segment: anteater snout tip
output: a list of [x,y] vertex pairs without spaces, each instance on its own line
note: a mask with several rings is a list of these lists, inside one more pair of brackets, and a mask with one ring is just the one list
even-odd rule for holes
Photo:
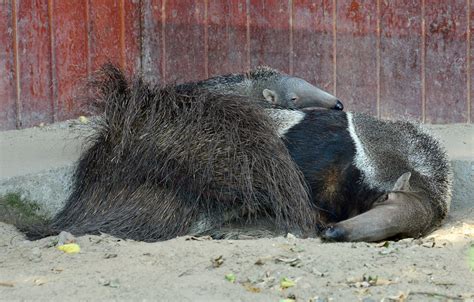
[[338,100],[337,99],[336,105],[332,108],[336,110],[341,110],[341,112],[344,108],[344,106],[342,102]]

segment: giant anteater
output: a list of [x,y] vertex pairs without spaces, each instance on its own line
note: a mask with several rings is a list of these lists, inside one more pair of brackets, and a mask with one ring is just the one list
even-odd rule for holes
[[438,142],[418,125],[405,121],[385,121],[363,114],[316,110],[295,111],[281,110],[273,110],[269,113],[276,121],[292,157],[303,173],[310,188],[312,202],[319,208],[319,223],[326,227],[321,236],[327,239],[343,241],[375,241],[395,237],[418,237],[427,233],[440,223],[449,210],[451,195],[452,176],[450,165],[445,152]]
[[248,97],[230,94],[222,94],[204,89],[184,89],[174,86],[160,88],[147,84],[139,78],[129,82],[119,70],[110,66],[102,70],[102,76],[92,84],[96,89],[94,100],[104,112],[91,139],[90,146],[82,155],[76,168],[72,192],[64,207],[46,227],[24,228],[29,238],[38,238],[65,230],[77,235],[104,232],[120,237],[146,241],[164,240],[181,235],[211,235],[218,238],[238,237],[242,235],[264,236],[292,232],[300,236],[315,236],[319,233],[329,240],[379,240],[396,236],[419,236],[425,234],[439,223],[446,214],[450,196],[450,168],[445,154],[436,140],[411,123],[382,121],[365,115],[328,110],[305,110],[265,109]]

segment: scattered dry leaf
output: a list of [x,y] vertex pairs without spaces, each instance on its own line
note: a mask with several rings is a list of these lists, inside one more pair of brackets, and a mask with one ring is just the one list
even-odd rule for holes
[[253,285],[249,282],[246,282],[242,284],[247,291],[254,293],[259,293],[261,292],[261,288],[257,287]]
[[283,257],[274,258],[276,263],[280,262],[288,264],[291,266],[296,267],[300,267],[302,266],[302,262],[300,258],[291,258]]
[[120,283],[118,279],[109,280],[101,278],[100,280],[99,278],[99,283],[104,286],[107,286],[113,288],[118,288],[120,287]]
[[189,241],[202,241],[213,240],[211,236],[189,236],[184,240]]
[[394,282],[396,281],[380,278],[377,276],[366,276],[365,274],[361,277],[351,277],[346,279],[346,281],[350,286],[358,288],[366,288],[372,286],[380,286],[389,285],[397,282]]
[[0,282],[0,286],[7,287],[14,287],[14,283],[13,282],[1,281]]
[[292,280],[288,278],[285,277],[281,279],[280,283],[280,287],[283,289],[292,287],[296,285],[295,281]]
[[103,258],[106,259],[116,258],[118,255],[114,253],[105,253]]
[[383,241],[381,242],[376,244],[377,247],[382,247],[386,248],[389,247],[390,243],[389,241]]
[[383,298],[382,301],[383,302],[389,302],[387,301],[393,302],[391,301],[398,302],[403,302],[407,300],[408,294],[403,293],[399,293],[399,294],[395,296],[391,296]]
[[296,244],[294,247],[290,247],[290,250],[297,253],[305,251],[304,250],[304,248],[300,246],[296,246]]
[[80,120],[78,121],[84,124],[86,124],[90,121],[89,120],[87,117],[83,116],[79,116],[78,120]]
[[66,244],[58,246],[57,249],[66,253],[70,254],[79,253],[80,251],[80,247],[78,244],[74,243],[68,243],[70,244]]
[[433,239],[434,240],[424,241],[422,244],[423,247],[429,248],[433,248],[435,245],[435,240]]
[[223,255],[221,255],[215,258],[211,259],[212,266],[215,268],[217,268],[221,266],[224,262],[224,260]]
[[33,281],[36,286],[40,286],[46,283],[47,281],[43,278],[40,278],[36,279]]
[[62,273],[60,272],[64,271],[64,269],[59,267],[55,268],[52,268],[51,271],[55,273]]

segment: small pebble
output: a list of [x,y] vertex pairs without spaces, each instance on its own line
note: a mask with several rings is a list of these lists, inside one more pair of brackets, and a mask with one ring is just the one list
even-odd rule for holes
[[114,253],[107,253],[105,254],[104,255],[104,259],[107,259],[116,258],[118,255]]
[[65,231],[61,231],[59,235],[58,236],[58,242],[57,244],[58,246],[70,243],[74,243],[76,242],[76,238],[70,233]]
[[38,247],[34,247],[30,252],[28,256],[29,261],[34,262],[36,263],[41,262],[42,258],[42,254],[39,248]]

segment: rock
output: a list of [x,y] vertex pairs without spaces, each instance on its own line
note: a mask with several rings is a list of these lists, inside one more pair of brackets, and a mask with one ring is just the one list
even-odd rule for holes
[[104,255],[104,259],[107,259],[116,258],[118,255],[114,253],[107,253],[105,254]]
[[101,285],[110,287],[115,288],[116,288],[120,287],[120,283],[118,279],[108,280],[109,279],[100,278],[98,281]]
[[74,243],[76,242],[76,240],[75,236],[70,233],[62,230],[58,236],[58,241],[57,245],[60,246],[65,244]]
[[31,249],[27,256],[29,261],[37,263],[42,261],[42,255],[41,250],[37,247],[35,247]]

